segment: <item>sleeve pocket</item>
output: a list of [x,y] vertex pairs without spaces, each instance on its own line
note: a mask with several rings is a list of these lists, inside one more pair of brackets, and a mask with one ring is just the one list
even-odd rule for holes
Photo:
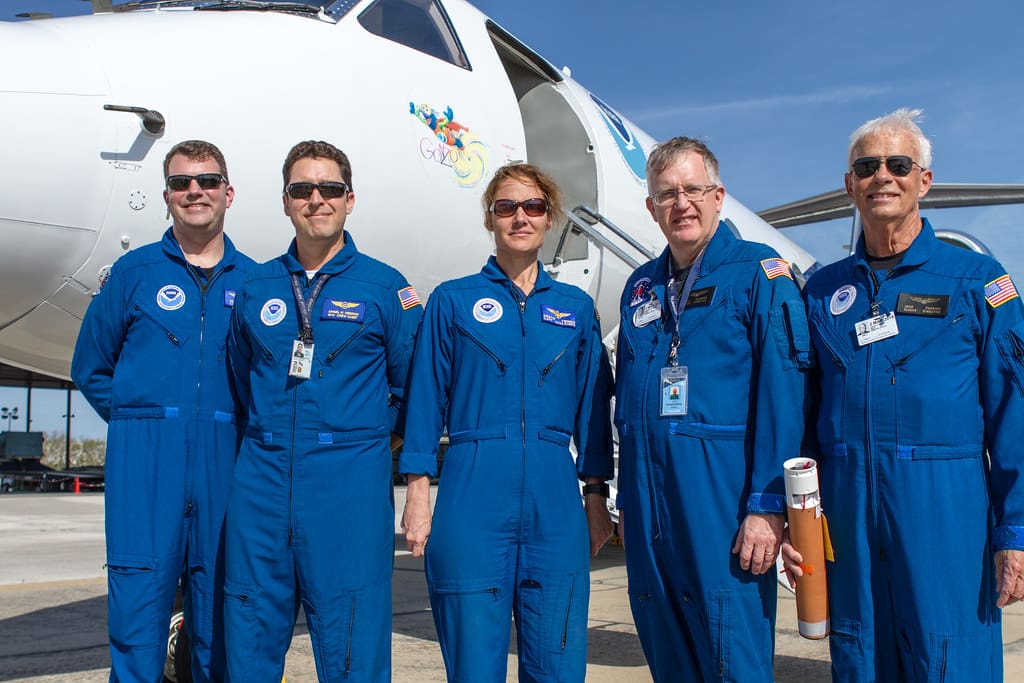
[[785,369],[805,369],[811,367],[810,341],[806,314],[802,302],[796,301],[783,301],[780,309],[771,312],[771,325],[776,345]]
[[1024,322],[1020,322],[1004,332],[997,340],[997,346],[1006,368],[1011,375],[1020,396],[1024,398]]

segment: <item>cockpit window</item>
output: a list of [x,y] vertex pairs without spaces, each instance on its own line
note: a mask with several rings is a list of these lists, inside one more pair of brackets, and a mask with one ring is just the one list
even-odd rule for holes
[[358,16],[359,23],[371,33],[407,46],[460,67],[469,69],[469,63],[445,11],[436,0],[378,0]]

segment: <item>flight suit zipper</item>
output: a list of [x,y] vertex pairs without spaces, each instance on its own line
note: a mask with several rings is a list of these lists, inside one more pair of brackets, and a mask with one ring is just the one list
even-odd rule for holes
[[896,380],[896,372],[898,368],[903,366],[939,338],[965,318],[967,314],[961,313],[944,327],[941,331],[929,338],[926,342],[910,353],[897,360],[892,362],[892,373],[891,383],[895,386]]
[[180,346],[182,341],[168,328],[137,303],[133,305],[137,312],[141,314],[152,322],[163,331],[169,340],[176,346]]
[[455,325],[455,329],[478,347],[483,352],[487,355],[494,361],[502,375],[504,375],[506,368],[505,363],[489,348],[482,342],[473,335],[459,325]]

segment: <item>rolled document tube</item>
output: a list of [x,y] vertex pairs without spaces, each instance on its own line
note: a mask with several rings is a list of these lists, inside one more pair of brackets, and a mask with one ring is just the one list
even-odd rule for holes
[[825,542],[817,466],[814,460],[807,458],[794,458],[784,462],[784,474],[790,542],[802,557],[801,568],[804,574],[796,579],[796,594],[798,625],[801,636],[810,639],[820,639],[829,635],[830,629],[825,562]]

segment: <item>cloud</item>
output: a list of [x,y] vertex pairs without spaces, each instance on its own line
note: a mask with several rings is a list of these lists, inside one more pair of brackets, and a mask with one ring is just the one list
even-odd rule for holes
[[864,86],[843,86],[808,93],[788,94],[723,102],[674,104],[638,111],[631,115],[630,119],[637,123],[654,121],[684,115],[762,112],[766,110],[825,104],[838,104],[882,96],[892,91],[893,87],[889,85],[868,85]]

